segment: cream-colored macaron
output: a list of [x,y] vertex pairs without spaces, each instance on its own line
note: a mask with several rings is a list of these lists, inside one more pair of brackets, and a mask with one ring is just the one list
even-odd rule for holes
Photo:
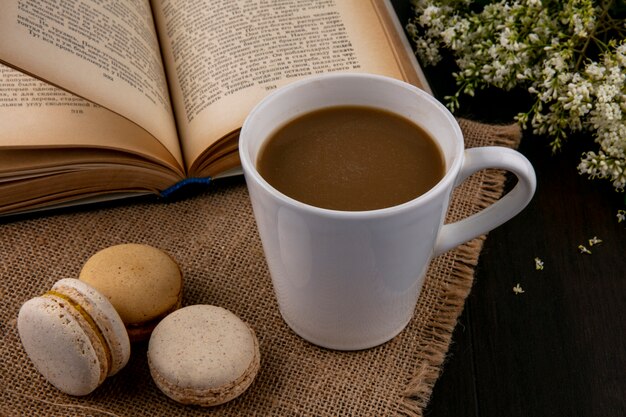
[[183,280],[181,271],[174,259],[165,252],[149,245],[129,243],[108,247],[96,253],[87,260],[80,273],[79,279],[94,287],[108,298],[118,312],[126,326],[131,342],[148,339],[153,329],[163,317],[180,307],[183,293]]
[[98,387],[107,377],[115,374],[126,364],[130,356],[130,343],[123,322],[108,299],[87,284],[76,279],[63,279],[54,284],[51,290],[24,303],[19,311],[17,325],[20,338],[27,354],[39,372],[52,384],[60,390],[71,395],[82,396],[90,393]]
[[244,322],[231,312],[221,307],[206,305],[192,305],[176,311],[162,320],[154,330],[150,339],[148,350],[148,359],[151,374],[156,384],[167,396],[183,404],[194,404],[202,406],[212,406],[221,404],[231,400],[242,394],[252,383],[260,368],[260,354],[258,342],[253,330]]

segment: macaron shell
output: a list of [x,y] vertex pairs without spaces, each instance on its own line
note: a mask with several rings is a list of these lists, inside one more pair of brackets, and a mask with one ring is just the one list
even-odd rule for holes
[[245,391],[253,381],[260,367],[260,356],[258,342],[253,330],[234,314],[220,307],[204,305],[194,305],[176,311],[161,321],[152,334],[149,345],[148,354],[150,370],[157,386],[167,395],[178,402],[206,406],[218,405],[235,398]]
[[163,316],[179,304],[182,294],[182,274],[176,262],[168,254],[161,250],[148,245],[130,243],[108,247],[96,253],[86,261],[80,273],[79,279],[91,285],[107,297],[114,306],[127,326],[139,325]]
[[88,336],[73,315],[68,312],[65,305],[47,297],[37,297],[26,302],[19,311],[17,325],[20,338],[26,352],[37,369],[51,384],[67,394],[79,396],[88,394],[98,387],[103,377],[98,356]]
[[81,306],[91,317],[98,327],[100,332],[104,337],[111,354],[111,362],[108,376],[114,375],[126,365],[130,357],[130,353],[131,349],[128,334],[121,318],[109,300],[92,287],[85,283],[76,279],[63,279],[58,281],[53,285],[52,290],[62,293],[81,305]]

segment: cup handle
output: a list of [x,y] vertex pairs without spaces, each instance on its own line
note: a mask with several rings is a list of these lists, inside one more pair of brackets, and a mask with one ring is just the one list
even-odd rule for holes
[[510,171],[517,177],[518,181],[512,190],[495,203],[477,213],[459,221],[442,226],[434,250],[434,257],[474,238],[488,232],[509,220],[519,213],[530,201],[536,189],[536,177],[532,164],[520,153],[509,148],[492,146],[488,147],[471,148],[466,150],[464,162],[455,182],[455,187],[462,183],[470,175],[480,170],[488,168],[504,169]]

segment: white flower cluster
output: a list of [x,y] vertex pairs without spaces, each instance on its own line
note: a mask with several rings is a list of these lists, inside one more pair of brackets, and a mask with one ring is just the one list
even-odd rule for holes
[[439,63],[443,49],[450,51],[459,69],[454,75],[459,88],[455,96],[445,97],[451,110],[458,108],[460,94],[473,95],[477,89],[490,86],[507,90],[517,87],[526,88],[535,100],[530,110],[516,117],[523,126],[530,126],[537,134],[550,136],[555,151],[570,134],[577,131],[591,131],[600,149],[585,153],[578,167],[580,173],[596,178],[610,179],[617,191],[623,191],[626,186],[626,40],[626,27],[624,20],[614,19],[610,14],[611,1],[573,0],[556,1],[539,0],[495,1],[481,7],[470,0],[412,0],[416,15],[407,26],[421,62],[427,65]]
[[595,98],[594,104],[589,112],[588,124],[596,131],[596,142],[600,144],[600,149],[597,153],[593,151],[586,152],[579,166],[579,171],[592,177],[605,178],[611,180],[615,188],[623,191],[626,186],[626,43],[623,42],[616,47],[612,53],[608,53],[603,56],[602,64],[592,63],[588,65],[585,71],[590,80]]

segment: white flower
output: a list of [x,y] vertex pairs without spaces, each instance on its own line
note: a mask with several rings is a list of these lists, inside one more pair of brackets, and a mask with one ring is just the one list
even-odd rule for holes
[[456,30],[455,26],[450,26],[440,34],[442,38],[444,43],[448,45],[452,44],[456,35]]
[[439,13],[440,9],[439,7],[432,5],[428,5],[424,10],[420,16],[419,21],[419,23],[423,26],[425,26],[429,24],[436,18]]
[[585,68],[585,73],[591,77],[591,78],[600,79],[603,77],[606,70],[605,66],[600,66],[598,63],[594,62],[590,64]]
[[588,240],[589,246],[593,246],[602,243],[602,242],[603,241],[595,236],[594,237]]

